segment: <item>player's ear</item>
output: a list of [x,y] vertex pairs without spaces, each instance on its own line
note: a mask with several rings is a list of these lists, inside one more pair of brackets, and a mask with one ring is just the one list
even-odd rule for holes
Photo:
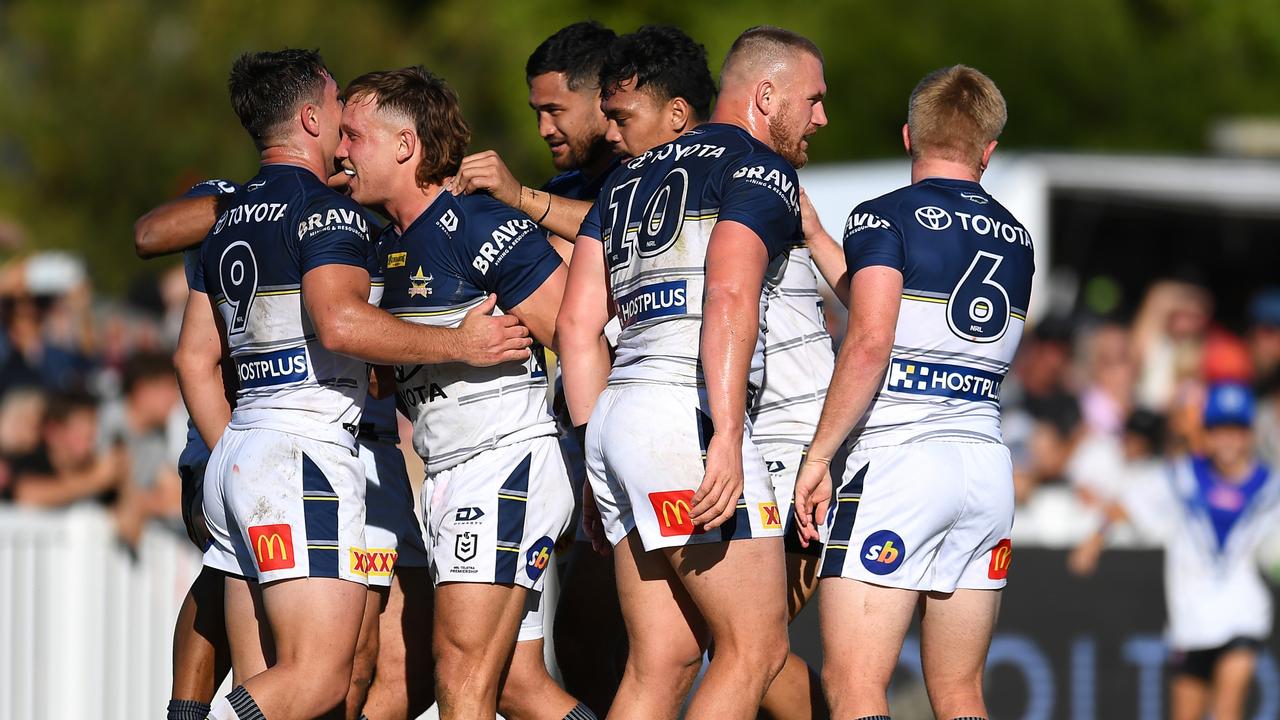
[[669,111],[668,115],[671,129],[678,134],[682,134],[690,122],[691,110],[687,102],[681,97],[676,97],[671,100],[669,104]]
[[319,137],[320,133],[319,107],[311,103],[305,103],[300,110],[300,121],[305,131],[313,137]]
[[755,92],[754,100],[757,107],[763,115],[769,115],[772,111],[772,105],[775,99],[776,88],[771,80],[766,79],[757,84]]
[[909,127],[908,123],[904,123],[901,130],[904,149],[909,156],[911,153],[911,141]]
[[407,128],[400,130],[398,137],[398,142],[396,159],[398,163],[404,163],[410,160],[414,156],[417,145],[417,138],[413,131]]
[[989,164],[990,159],[996,148],[998,141],[992,140],[986,147],[983,153],[980,165],[980,171],[985,171]]

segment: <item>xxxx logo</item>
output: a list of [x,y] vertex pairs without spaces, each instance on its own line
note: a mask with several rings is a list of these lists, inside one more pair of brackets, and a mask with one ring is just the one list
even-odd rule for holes
[[351,547],[350,552],[351,571],[357,574],[378,577],[388,577],[392,575],[398,554],[395,550],[380,548],[370,548],[366,550]]
[[765,529],[782,529],[782,522],[779,509],[775,502],[766,502],[764,503],[757,503],[762,525]]

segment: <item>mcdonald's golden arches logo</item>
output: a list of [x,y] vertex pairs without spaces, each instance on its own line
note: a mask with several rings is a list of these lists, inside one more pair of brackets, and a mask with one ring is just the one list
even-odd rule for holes
[[252,526],[248,528],[249,537],[258,566],[259,571],[263,572],[293,568],[295,566],[294,549],[291,532],[291,527],[287,524],[271,524],[273,525]]

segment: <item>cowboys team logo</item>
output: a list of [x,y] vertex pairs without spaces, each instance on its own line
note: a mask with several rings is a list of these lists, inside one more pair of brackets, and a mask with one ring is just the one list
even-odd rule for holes
[[433,279],[433,275],[424,275],[420,265],[415,274],[410,277],[411,285],[407,293],[411,297],[419,296],[426,297],[432,295],[432,290],[428,285]]
[[917,209],[914,214],[917,220],[923,227],[935,231],[939,231],[947,229],[952,223],[951,215],[945,210],[939,207],[933,206],[927,206]]

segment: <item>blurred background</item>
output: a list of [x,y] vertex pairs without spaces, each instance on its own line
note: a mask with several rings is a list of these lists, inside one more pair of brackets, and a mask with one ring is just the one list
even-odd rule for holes
[[[1002,396],[1005,439],[1014,453],[1018,489],[1017,566],[991,659],[992,713],[998,718],[1158,718],[1165,713],[1160,636],[1164,613],[1159,552],[1129,536],[1088,580],[1067,573],[1065,552],[1092,529],[1090,515],[1119,492],[1133,463],[1198,447],[1200,406],[1207,382],[1235,379],[1259,392],[1258,453],[1273,463],[1280,452],[1280,153],[1280,4],[1259,0],[1079,0],[1075,3],[872,1],[689,3],[374,0],[369,2],[0,2],[0,709],[5,717],[124,716],[141,696],[150,715],[167,698],[168,644],[177,603],[198,566],[180,528],[176,465],[186,421],[169,362],[186,292],[178,258],[142,262],[132,254],[132,221],[205,177],[249,178],[258,158],[226,101],[226,69],[239,52],[292,46],[320,48],[340,84],[364,71],[422,63],[452,82],[474,131],[473,150],[497,149],[526,184],[537,185],[554,172],[527,105],[523,63],[539,41],[569,22],[595,17],[621,33],[645,23],[675,23],[706,45],[714,67],[739,31],[757,23],[782,24],[809,36],[825,51],[829,126],[810,141],[810,165],[800,175],[834,236],[853,205],[910,181],[899,134],[910,89],[928,70],[962,61],[988,73],[1005,93],[1010,119],[985,185],[1026,223],[1036,242],[1037,276],[1029,331]],[[1269,650],[1259,663],[1252,713],[1280,718],[1280,672]],[[910,718],[919,697],[909,642],[894,716]],[[796,630],[796,646],[818,661],[812,612]],[[844,318],[834,299],[826,305],[838,343]]]

